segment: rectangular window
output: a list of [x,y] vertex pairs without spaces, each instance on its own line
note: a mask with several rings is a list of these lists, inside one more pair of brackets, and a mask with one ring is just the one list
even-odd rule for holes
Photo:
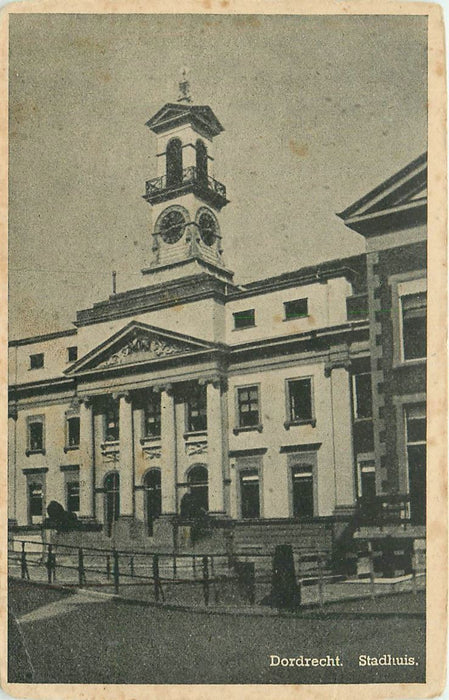
[[28,484],[28,495],[29,517],[31,524],[41,522],[44,510],[43,503],[43,487],[42,483],[37,483],[33,482]]
[[410,516],[413,523],[421,525],[425,524],[426,518],[426,411],[425,404],[416,404],[418,405],[406,407],[406,435],[409,489],[410,503]]
[[119,441],[119,400],[109,396],[106,403],[105,412],[105,441],[110,442]]
[[290,320],[299,318],[303,318],[308,316],[308,298],[303,298],[285,302],[284,303],[284,308],[285,320]]
[[234,329],[242,329],[255,326],[255,310],[253,309],[237,312],[233,314],[234,320]]
[[78,513],[80,508],[80,492],[79,481],[68,481],[66,487],[67,511],[71,512]]
[[38,417],[30,417],[28,420],[28,426],[27,424],[28,432],[28,440],[27,438],[29,452],[44,452],[44,417],[36,416]]
[[420,292],[415,294],[405,295],[401,297],[402,316],[402,338],[403,356],[404,360],[420,359],[426,357],[426,324],[427,302],[427,296],[426,292]]
[[36,353],[38,354],[34,354],[30,355],[30,369],[36,369],[43,368],[44,366],[44,353]]
[[312,391],[312,378],[305,378],[303,379],[290,380],[287,382],[288,394],[289,418],[289,422],[307,422],[313,420]]
[[292,467],[292,483],[293,505],[293,517],[297,518],[308,517],[313,517],[314,513],[313,473],[311,464]]
[[189,392],[187,399],[187,431],[190,432],[203,431],[207,429],[207,405],[206,386],[198,386],[192,388]]
[[259,398],[259,388],[256,384],[255,386],[244,387],[238,388],[238,417],[239,427],[249,427],[258,426],[260,423]]
[[376,493],[375,464],[374,460],[363,460],[359,462],[359,495],[365,500],[374,500]]
[[241,518],[260,518],[260,504],[259,481],[259,475],[257,470],[250,470],[241,472],[240,479],[241,511]]
[[366,419],[372,417],[372,394],[371,373],[362,373],[353,375],[354,416],[355,419]]
[[79,447],[80,441],[80,417],[76,416],[71,417],[67,418],[67,447]]
[[77,346],[72,346],[67,348],[68,363],[69,362],[73,362],[77,360],[78,356],[78,350]]
[[145,437],[160,437],[161,433],[161,398],[159,392],[150,392],[146,400],[144,407],[144,433]]

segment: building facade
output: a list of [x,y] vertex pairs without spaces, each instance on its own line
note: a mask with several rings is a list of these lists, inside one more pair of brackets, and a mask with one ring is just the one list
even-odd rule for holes
[[184,87],[179,102],[167,104],[146,123],[156,136],[157,177],[147,182],[144,197],[153,211],[151,263],[142,269],[142,287],[118,294],[78,312],[74,327],[62,332],[10,341],[9,456],[9,516],[11,528],[37,528],[45,521],[48,503],[56,500],[88,527],[97,526],[99,539],[117,535],[155,545],[166,540],[167,523],[204,517],[223,523],[317,523],[353,517],[360,498],[370,499],[383,494],[410,494],[412,516],[421,520],[425,447],[420,440],[425,399],[425,332],[421,337],[425,286],[425,196],[412,195],[401,180],[413,181],[414,173],[425,162],[421,160],[340,214],[347,225],[367,237],[367,255],[326,262],[241,286],[224,263],[226,232],[221,233],[220,212],[228,203],[225,186],[214,177],[213,145],[223,128],[210,107],[192,105]]
[[426,512],[426,396],[427,242],[427,154],[423,154],[404,168],[340,214],[346,224],[366,238],[367,252],[367,278],[370,331],[370,349],[373,404],[374,454],[377,493],[398,494],[405,496],[404,506],[413,523],[424,525]]

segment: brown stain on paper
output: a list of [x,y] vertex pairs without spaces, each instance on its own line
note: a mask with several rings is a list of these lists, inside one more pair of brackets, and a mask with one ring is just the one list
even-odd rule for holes
[[304,157],[309,154],[308,153],[308,148],[307,144],[302,144],[297,142],[293,139],[290,139],[289,143],[289,147],[292,153],[300,157]]

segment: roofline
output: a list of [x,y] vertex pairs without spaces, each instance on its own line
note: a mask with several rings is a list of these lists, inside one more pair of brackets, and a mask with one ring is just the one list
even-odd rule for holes
[[67,337],[78,334],[78,332],[76,328],[72,329],[69,329],[62,331],[45,334],[23,338],[9,341],[8,344],[9,347],[14,347],[46,341],[51,340],[62,337]]
[[294,286],[326,281],[328,279],[338,277],[344,277],[351,280],[361,272],[354,268],[359,264],[363,264],[366,253],[361,254],[344,258],[330,260],[316,265],[309,266],[281,274],[273,277],[256,280],[245,284],[239,285],[234,284],[234,288],[228,293],[227,298],[231,300],[239,298],[272,292]]
[[341,212],[337,213],[337,216],[344,220],[350,217],[362,207],[376,197],[411,173],[427,163],[427,151],[426,151],[408,164],[403,168],[377,186],[351,205]]

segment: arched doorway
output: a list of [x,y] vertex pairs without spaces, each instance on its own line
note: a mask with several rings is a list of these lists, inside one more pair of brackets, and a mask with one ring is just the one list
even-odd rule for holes
[[196,140],[196,159],[197,179],[199,183],[203,184],[207,184],[208,176],[208,161],[207,148],[201,139]]
[[169,141],[166,148],[166,186],[169,187],[177,186],[182,184],[183,175],[182,152],[182,144],[180,139],[176,138]]
[[104,519],[105,529],[107,536],[111,536],[113,523],[117,520],[120,514],[120,478],[118,472],[111,472],[104,478]]
[[195,465],[190,469],[187,477],[187,481],[189,486],[190,502],[190,517],[198,517],[208,512],[208,471],[206,466],[202,465]]
[[153,536],[153,521],[161,515],[161,473],[159,468],[153,468],[145,474],[143,483],[144,487],[145,506],[145,517],[148,536]]

